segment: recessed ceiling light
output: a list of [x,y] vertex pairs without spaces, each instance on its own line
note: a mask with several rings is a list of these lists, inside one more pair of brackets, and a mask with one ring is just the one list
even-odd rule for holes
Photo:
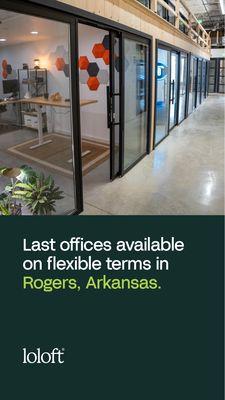
[[7,40],[4,38],[0,38],[0,42],[5,42]]
[[30,33],[33,35],[38,35],[38,31],[31,31]]

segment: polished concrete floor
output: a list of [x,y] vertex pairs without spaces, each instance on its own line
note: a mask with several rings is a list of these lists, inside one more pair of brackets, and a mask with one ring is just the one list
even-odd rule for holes
[[[84,177],[84,210],[83,215],[211,215],[224,214],[224,109],[225,95],[211,95],[199,108],[177,127],[168,136],[150,155],[146,157],[123,177],[111,182],[109,180],[109,162],[104,163]],[[36,137],[36,133],[28,131],[21,130],[0,135],[0,165],[17,166],[27,163],[11,155],[7,151],[8,147],[32,138]],[[72,180],[61,175],[51,172],[56,183],[64,192],[65,198],[57,202],[56,212],[60,214],[74,208],[74,189]],[[0,189],[3,189],[8,180],[0,178]],[[45,168],[40,168],[47,175],[51,173]],[[34,169],[38,170],[38,165],[29,163]]]
[[177,127],[169,135],[150,155],[145,158],[121,179],[117,179],[113,182],[107,182],[108,176],[108,166],[106,162],[84,178],[84,215],[211,215],[224,214],[224,109],[225,95],[210,95],[202,105]]

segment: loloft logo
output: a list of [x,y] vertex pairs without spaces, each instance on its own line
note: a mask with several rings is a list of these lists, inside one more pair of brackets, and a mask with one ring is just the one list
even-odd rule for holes
[[53,348],[50,352],[46,351],[42,351],[40,347],[38,348],[37,348],[33,351],[27,351],[27,348],[23,348],[23,359],[22,363],[25,364],[54,364],[63,364],[64,362],[65,349]]

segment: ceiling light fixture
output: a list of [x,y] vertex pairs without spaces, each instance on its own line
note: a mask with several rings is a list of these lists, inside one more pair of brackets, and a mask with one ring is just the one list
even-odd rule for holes
[[31,31],[30,33],[33,35],[38,35],[39,32],[37,31]]
[[222,15],[224,15],[225,13],[224,0],[220,0],[220,4]]
[[5,42],[7,40],[4,38],[0,38],[0,42]]

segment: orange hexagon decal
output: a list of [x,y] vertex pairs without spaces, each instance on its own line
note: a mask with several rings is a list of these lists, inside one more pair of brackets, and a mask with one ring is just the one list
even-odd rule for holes
[[8,75],[6,70],[4,70],[3,69],[2,74],[3,79],[7,79]]
[[106,50],[103,44],[102,43],[98,43],[94,45],[92,51],[92,52],[96,59],[97,58],[102,58],[105,51]]
[[105,50],[104,54],[103,55],[103,59],[106,65],[109,65],[110,63],[110,54],[109,50]]
[[55,64],[58,71],[63,71],[66,63],[65,62],[63,58],[59,57],[56,59],[56,60]]
[[89,77],[88,82],[87,80],[87,84],[90,90],[95,91],[97,90],[100,84],[100,83],[97,77]]
[[7,60],[4,59],[2,62],[2,68],[5,69],[6,69],[8,64]]
[[89,65],[89,61],[87,57],[88,56],[80,56],[79,61],[79,68],[82,70],[87,70],[87,69]]

